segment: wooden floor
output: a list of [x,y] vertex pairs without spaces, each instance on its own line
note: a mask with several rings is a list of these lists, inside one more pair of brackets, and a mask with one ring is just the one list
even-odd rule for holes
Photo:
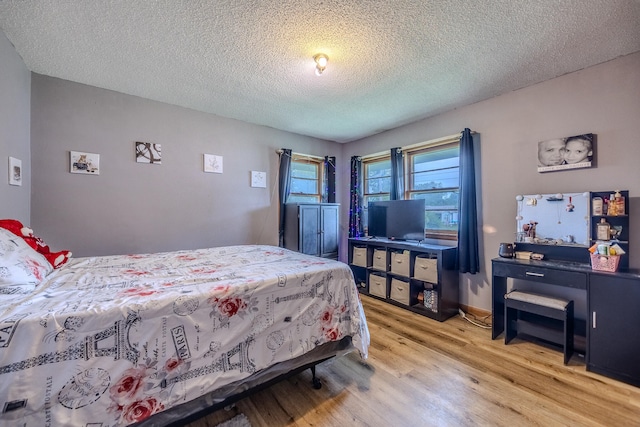
[[458,316],[441,323],[398,308],[366,296],[362,296],[371,336],[369,358],[364,362],[354,353],[322,363],[317,371],[323,385],[319,391],[310,387],[311,373],[307,371],[241,401],[229,410],[221,410],[190,424],[189,427],[213,426],[243,412],[254,427],[307,426],[634,426],[640,426],[640,389],[587,371],[583,358],[574,356],[568,366],[562,365],[562,352],[516,338],[506,347],[503,339],[491,340],[489,330],[476,327]]

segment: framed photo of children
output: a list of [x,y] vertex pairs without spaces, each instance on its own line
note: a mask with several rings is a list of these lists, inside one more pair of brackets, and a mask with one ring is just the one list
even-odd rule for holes
[[596,134],[586,134],[552,139],[538,142],[538,172],[545,172],[595,167],[596,141]]

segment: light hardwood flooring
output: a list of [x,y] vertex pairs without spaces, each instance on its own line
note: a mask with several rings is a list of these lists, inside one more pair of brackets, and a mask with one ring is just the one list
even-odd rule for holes
[[243,400],[229,410],[221,410],[192,423],[188,427],[213,426],[243,412],[254,427],[316,426],[640,426],[640,389],[587,371],[583,359],[574,355],[568,366],[563,365],[561,351],[517,338],[505,347],[503,337],[491,341],[491,331],[473,325],[458,316],[441,323],[362,295],[371,337],[369,357],[365,362],[355,353],[325,362],[318,366],[317,373],[323,384],[319,391],[310,386],[311,374],[306,371]]

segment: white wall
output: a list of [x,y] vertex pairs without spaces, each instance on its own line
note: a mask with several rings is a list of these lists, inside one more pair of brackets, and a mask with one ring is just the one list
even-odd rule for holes
[[[395,129],[346,145],[340,165],[342,173],[349,177],[349,158],[354,155],[364,155],[458,133],[467,127],[479,133],[480,158],[477,164],[480,168],[480,229],[481,273],[474,275],[460,275],[461,304],[491,310],[491,259],[497,256],[499,242],[514,242],[516,207],[515,195],[523,194],[594,191],[618,189],[630,189],[631,230],[630,266],[640,269],[640,136],[636,127],[640,116],[640,52],[602,64]],[[537,173],[537,141],[585,133],[597,133],[597,168],[545,173]],[[343,240],[341,257],[346,260],[346,240]],[[341,200],[343,206],[348,206],[349,196],[344,193]],[[345,207],[342,220],[348,224]]]
[[[31,182],[30,159],[30,84],[31,74],[20,57],[2,31],[0,31],[0,218],[12,218],[17,219],[26,224],[30,223],[30,198]],[[18,158],[22,163],[22,186],[12,186],[8,184],[8,157]]]
[[[52,246],[52,250],[69,249],[77,256],[162,251],[239,244],[278,244],[278,227],[277,148],[289,148],[306,154],[339,156],[342,147],[338,144],[293,134],[89,86],[40,75],[32,74],[32,227]],[[69,174],[69,150],[100,154],[100,176]],[[162,145],[162,165],[136,164],[134,145],[136,141],[157,143]],[[223,156],[223,174],[203,173],[203,153]],[[267,189],[250,187],[250,170],[267,172],[268,185]]]

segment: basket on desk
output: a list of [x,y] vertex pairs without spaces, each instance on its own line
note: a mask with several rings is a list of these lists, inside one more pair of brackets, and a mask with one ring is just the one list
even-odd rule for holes
[[592,269],[595,270],[602,271],[613,272],[617,271],[619,264],[621,255],[606,255],[594,254],[590,254]]

